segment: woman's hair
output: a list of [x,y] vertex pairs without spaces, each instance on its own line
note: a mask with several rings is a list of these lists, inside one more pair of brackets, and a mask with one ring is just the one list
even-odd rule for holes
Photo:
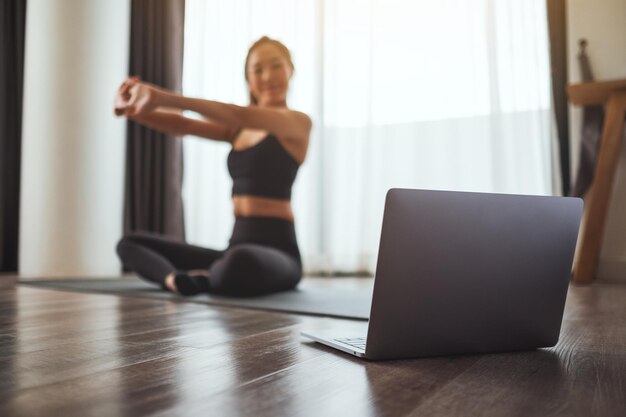
[[[245,62],[244,70],[244,74],[246,82],[249,82],[248,73],[248,65],[250,57],[253,51],[258,47],[265,44],[270,44],[276,47],[280,53],[287,61],[293,72],[294,67],[290,52],[288,48],[280,41],[263,36],[251,45],[248,51]],[[250,103],[257,106],[258,102],[257,100],[250,91]]]

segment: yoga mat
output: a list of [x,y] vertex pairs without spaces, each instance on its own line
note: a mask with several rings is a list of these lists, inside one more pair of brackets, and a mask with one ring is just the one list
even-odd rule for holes
[[355,289],[335,288],[325,285],[318,285],[304,281],[294,290],[264,296],[245,298],[239,298],[202,294],[191,297],[183,297],[160,289],[137,278],[122,278],[124,279],[54,280],[19,281],[19,284],[61,290],[95,293],[103,293],[127,296],[167,299],[214,305],[302,314],[319,316],[368,320],[370,311],[372,292],[372,286],[368,285]]

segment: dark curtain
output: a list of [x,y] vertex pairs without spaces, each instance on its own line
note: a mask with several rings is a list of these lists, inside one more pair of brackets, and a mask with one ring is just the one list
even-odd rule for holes
[[[129,121],[127,129],[127,142],[124,213],[124,234],[134,231],[147,231],[184,239],[184,226],[182,196],[182,139],[151,130]],[[130,75],[139,75],[143,80],[168,89],[180,92],[182,88],[183,43],[184,25],[184,0],[132,0],[131,19]]]
[[550,54],[553,98],[555,115],[557,126],[559,156],[560,168],[562,183],[562,195],[569,195],[570,183],[571,183],[570,172],[570,162],[568,101],[566,93],[567,79],[567,55],[566,32],[566,11],[565,0],[546,0],[550,45]]
[[0,196],[0,272],[16,272],[18,259],[20,180],[22,106],[24,65],[26,0],[3,0],[0,9],[0,30],[2,34],[0,41]]

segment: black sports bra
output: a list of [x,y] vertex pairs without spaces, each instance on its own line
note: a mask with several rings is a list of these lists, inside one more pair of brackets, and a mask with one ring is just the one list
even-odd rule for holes
[[228,169],[233,181],[232,195],[247,195],[283,199],[290,199],[292,186],[297,174],[299,164],[285,149],[274,135],[268,134],[263,140],[248,148],[241,150],[230,150],[227,161]]

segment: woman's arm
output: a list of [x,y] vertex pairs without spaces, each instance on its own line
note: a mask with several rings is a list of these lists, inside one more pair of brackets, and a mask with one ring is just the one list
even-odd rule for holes
[[166,91],[145,83],[136,82],[129,90],[130,95],[125,110],[126,114],[133,117],[148,113],[160,106],[194,111],[217,123],[236,129],[247,128],[265,130],[287,140],[308,140],[311,127],[311,120],[306,114],[283,108],[272,108],[251,106],[247,107],[207,100],[187,97]]
[[252,106],[245,107],[208,100],[187,97],[172,93],[166,92],[162,98],[164,105],[186,110],[191,110],[211,119],[237,129],[246,128],[264,130],[288,140],[304,140],[308,138],[311,127],[311,121],[307,115],[303,113],[283,108],[272,108]]
[[178,113],[170,111],[156,109],[146,114],[142,114],[135,116],[129,116],[128,119],[155,130],[177,136],[188,135],[192,135],[220,141],[232,142],[236,130],[228,126],[204,120],[199,120],[186,117]]
[[115,100],[115,114],[119,116],[124,114],[129,119],[147,127],[158,131],[178,136],[189,134],[215,140],[232,142],[236,130],[225,125],[205,120],[199,120],[186,117],[179,112],[166,109],[157,108],[149,112],[140,113],[133,116],[128,114],[127,109],[127,103],[130,98],[130,88],[135,82],[139,81],[137,77],[130,78],[121,85]]

